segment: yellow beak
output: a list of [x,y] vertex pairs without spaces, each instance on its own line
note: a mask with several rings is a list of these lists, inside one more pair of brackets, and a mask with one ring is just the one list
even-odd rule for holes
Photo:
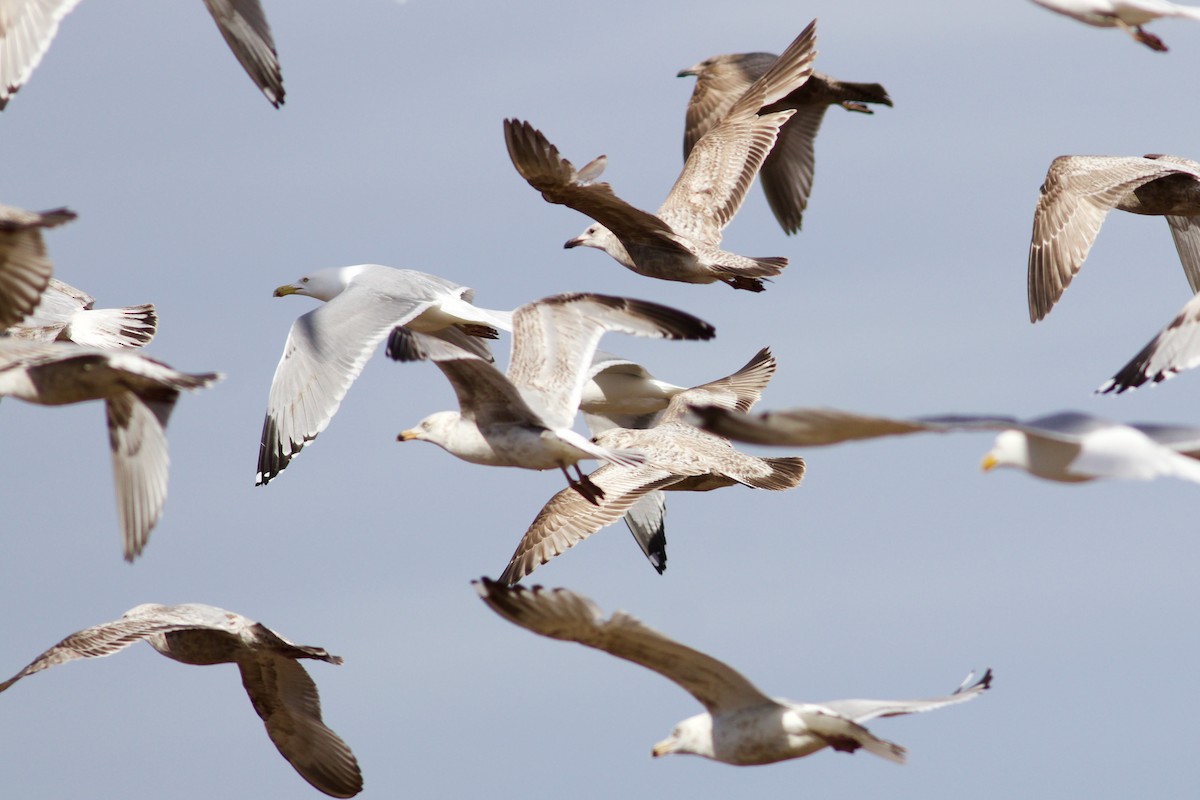
[[400,432],[397,436],[397,441],[402,442],[417,439],[419,432],[414,429],[410,429]]
[[294,285],[286,285],[280,286],[274,290],[273,295],[275,297],[281,297],[298,293],[298,290]]
[[981,468],[985,473],[996,467],[998,462],[993,454],[989,453],[983,457],[981,464]]

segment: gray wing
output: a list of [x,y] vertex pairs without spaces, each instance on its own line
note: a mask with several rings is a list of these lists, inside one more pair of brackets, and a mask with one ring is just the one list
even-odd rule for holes
[[[64,208],[38,213],[25,211],[14,207],[0,205],[0,330],[10,327],[32,312],[38,304],[51,279],[52,265],[47,255],[41,232],[43,228],[54,227],[75,218],[76,214]],[[0,58],[0,66],[5,59]]]
[[515,584],[543,564],[564,552],[593,533],[619,519],[644,495],[679,479],[668,470],[648,463],[633,468],[609,464],[603,465],[589,474],[589,480],[603,491],[603,497],[595,503],[585,498],[572,486],[555,494],[539,512],[523,536],[499,579],[503,584]]
[[578,293],[553,296],[518,308],[513,315],[512,355],[508,371],[509,380],[551,427],[570,427],[575,417],[598,342],[605,331],[657,338],[684,339],[710,339],[715,333],[713,327],[689,314],[656,303],[589,293]]
[[760,168],[760,180],[770,208],[786,233],[793,234],[799,232],[811,190],[815,166],[814,144],[816,136],[828,105],[801,106],[783,126],[773,147]]
[[790,110],[758,116],[762,107],[778,100],[805,82],[812,71],[815,37],[815,22],[808,25],[763,75],[740,97],[720,123],[699,140],[692,150],[678,179],[657,212],[674,230],[713,247],[720,242],[722,230],[737,212],[764,159],[774,145],[780,127],[795,113]]
[[1061,156],[1053,161],[1048,170],[1035,211],[1028,262],[1028,298],[1031,321],[1035,322],[1045,317],[1079,270],[1108,212],[1132,191],[1151,181],[1172,173],[1196,174],[1194,170],[1167,160],[1130,157],[1082,156]]
[[11,96],[25,83],[48,49],[57,31],[62,18],[73,9],[80,0],[0,0],[0,61],[0,111],[4,108]]
[[765,413],[752,416],[713,406],[692,406],[690,410],[698,419],[698,425],[703,429],[732,440],[758,444],[789,446],[821,446],[891,435],[900,435],[943,428],[939,425],[913,420],[905,420],[856,414],[833,409],[815,408],[800,408]]
[[485,578],[472,584],[492,610],[514,623],[546,637],[577,642],[643,666],[675,682],[695,697],[711,713],[731,712],[742,708],[774,703],[740,674],[719,660],[678,643],[647,627],[628,614],[618,611],[605,621],[599,608],[589,599],[565,589],[506,587]]
[[1193,459],[1200,459],[1200,428],[1192,426],[1186,426],[1158,423],[1131,423],[1130,427],[1136,428],[1155,442]]
[[172,607],[147,605],[138,607],[120,619],[84,629],[71,634],[43,653],[14,676],[0,684],[0,693],[22,678],[56,665],[83,658],[103,657],[116,653],[137,642],[158,634],[205,626],[188,616],[186,612]]
[[277,108],[283,104],[285,95],[280,67],[275,46],[265,14],[258,0],[204,0],[205,5],[215,22],[222,36],[241,65],[273,106]]
[[405,324],[433,304],[431,299],[403,299],[392,296],[381,302],[381,296],[362,286],[352,285],[336,297],[297,319],[291,328],[271,384],[260,444],[256,485],[264,485],[277,476],[302,449],[327,427],[349,388],[379,344],[395,326]]
[[607,183],[594,181],[603,171],[605,156],[600,156],[578,172],[540,132],[527,122],[508,118],[504,122],[505,140],[511,160],[519,173],[531,186],[540,191],[547,202],[565,205],[587,216],[611,230],[627,247],[631,245],[672,251],[684,255],[690,255],[690,251],[674,239],[669,225],[654,215],[636,208],[617,197]]
[[1200,364],[1200,295],[1195,295],[1153,339],[1110,379],[1096,390],[1100,393],[1121,392],[1139,387],[1148,382],[1158,383],[1171,377],[1180,371],[1190,369]]
[[124,559],[130,561],[140,555],[148,540],[150,532],[161,517],[167,491],[169,461],[165,426],[179,394],[177,389],[164,388],[145,400],[132,392],[124,391],[109,395],[105,400],[119,523],[121,528]]
[[1193,293],[1200,292],[1200,218],[1184,216],[1167,215],[1166,216],[1179,257],[1190,287]]
[[269,736],[281,754],[307,782],[319,790],[333,797],[345,798],[359,794],[363,785],[361,772],[353,753],[343,740],[323,723],[317,689],[309,674],[295,659],[267,650],[257,649],[239,654],[237,662],[245,689]]
[[854,699],[829,701],[817,704],[861,724],[875,718],[918,713],[972,700],[990,688],[993,677],[992,672],[989,668],[979,680],[972,683],[976,673],[969,674],[959,688],[949,695],[933,698],[909,700],[886,700]]
[[665,571],[667,562],[665,528],[666,496],[663,491],[655,490],[642,495],[625,513],[624,520],[633,537],[648,560],[660,575]]

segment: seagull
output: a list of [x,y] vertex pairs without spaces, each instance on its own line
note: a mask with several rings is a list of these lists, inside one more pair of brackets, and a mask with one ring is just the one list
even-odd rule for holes
[[[802,458],[761,458],[737,452],[727,440],[699,430],[681,421],[691,403],[718,405],[743,412],[753,405],[774,373],[776,362],[766,347],[734,374],[676,394],[655,424],[645,429],[612,428],[601,433],[594,439],[599,446],[643,453],[645,462],[637,465],[604,464],[587,477],[602,493],[600,501],[590,505],[570,488],[559,492],[547,502],[523,536],[499,580],[506,584],[515,584],[541,565],[620,517],[648,494],[664,491],[708,491],[738,484],[752,488],[783,490],[798,486],[806,468]],[[660,575],[666,568],[665,535],[660,518],[658,528],[648,540],[634,535],[645,554]]]
[[[473,463],[541,470],[560,468],[570,486],[595,505],[604,493],[580,472],[576,462],[587,457],[627,465],[642,463],[640,454],[597,445],[571,429],[598,341],[608,331],[657,338],[709,340],[716,334],[712,326],[691,315],[656,303],[589,293],[555,295],[520,307],[513,312],[512,352],[506,376],[479,356],[422,334],[429,356],[451,382],[459,402],[460,411],[442,411],[424,418],[416,427],[400,432],[398,441],[420,440],[435,443],[459,458]],[[574,465],[578,477],[573,479],[566,467]]]
[[762,162],[775,143],[779,128],[796,112],[791,109],[759,116],[759,112],[803,84],[812,69],[815,20],[796,38],[774,65],[741,96],[721,121],[696,143],[677,181],[655,215],[639,210],[617,197],[607,183],[595,183],[607,162],[603,155],[577,171],[539,131],[526,122],[513,119],[504,120],[504,131],[509,154],[518,172],[551,203],[565,204],[597,221],[582,234],[564,243],[568,249],[581,245],[602,249],[624,266],[642,275],[666,280],[705,284],[720,281],[736,289],[763,291],[763,278],[778,275],[788,262],[783,257],[749,258],[720,250],[723,228],[733,219]]
[[47,256],[41,230],[58,226],[76,218],[76,214],[65,207],[41,212],[32,212],[10,206],[0,205],[0,331],[17,323],[33,311],[50,281],[53,266]]
[[423,272],[371,264],[320,269],[274,290],[274,296],[301,295],[324,301],[322,306],[299,317],[291,328],[271,385],[260,444],[256,485],[264,485],[277,476],[302,449],[327,427],[349,388],[379,343],[391,334],[388,353],[397,360],[412,360],[422,357],[401,326],[444,339],[490,361],[490,350],[480,339],[498,338],[497,328],[511,329],[511,313],[472,306],[473,290]]
[[297,659],[312,659],[340,665],[343,660],[321,648],[293,644],[263,625],[233,612],[205,604],[162,605],[145,603],[129,610],[120,619],[72,633],[0,686],[1,693],[23,677],[71,660],[112,655],[139,641],[145,641],[162,655],[182,663],[196,665],[233,663],[238,666],[246,693],[278,750],[307,782],[327,795],[344,799],[358,794],[362,788],[361,772],[351,749],[322,721],[317,688]]
[[1059,412],[1022,421],[1012,417],[956,415],[901,419],[863,415],[827,408],[799,408],[750,416],[715,407],[692,405],[690,409],[700,427],[731,439],[749,443],[801,447],[823,446],[849,441],[923,432],[976,431],[1000,431],[992,449],[984,456],[981,466],[985,472],[997,467],[1014,467],[1046,480],[1075,483],[1102,478],[1148,480],[1166,475],[1200,484],[1200,427],[1138,423],[1122,424],[1075,411]]
[[1054,12],[1068,16],[1087,24],[1099,27],[1119,27],[1137,41],[1156,51],[1165,52],[1169,50],[1159,37],[1144,31],[1142,25],[1162,17],[1180,17],[1200,20],[1200,8],[1182,5],[1161,0],[1032,0],[1037,4]]
[[0,396],[12,396],[31,403],[51,406],[103,399],[105,403],[124,559],[130,562],[141,553],[162,512],[166,496],[168,473],[166,425],[181,390],[195,390],[207,386],[222,377],[216,373],[191,374],[181,372],[132,350],[103,349],[66,342],[39,342],[4,338],[0,340]]
[[[48,50],[62,20],[80,0],[0,0],[0,111],[4,108],[12,95],[22,87]],[[258,0],[204,0],[204,4],[216,23],[222,36],[243,68],[276,109],[284,103],[282,77],[274,42],[263,10]]]
[[[877,83],[844,82],[815,71],[802,85],[782,99],[762,110],[765,114],[794,108],[796,114],[783,125],[773,148],[763,162],[759,172],[762,186],[773,213],[786,234],[798,233],[811,190],[814,168],[814,142],[827,108],[837,103],[849,111],[872,114],[868,102],[892,106],[892,101],[883,86]],[[720,121],[751,85],[764,74],[778,58],[774,53],[756,52],[714,56],[678,73],[678,77],[696,76],[697,80],[687,107],[683,153],[685,161],[699,140]]]
[[563,588],[505,586],[485,578],[471,582],[486,604],[502,617],[543,636],[583,644],[650,669],[678,684],[704,706],[706,712],[681,721],[668,738],[654,745],[651,755],[690,754],[737,766],[760,765],[806,756],[825,748],[852,753],[860,748],[895,763],[904,763],[907,751],[899,745],[877,737],[862,724],[875,718],[923,712],[974,699],[991,687],[992,671],[988,670],[975,682],[973,673],[950,695],[920,700],[839,700],[817,703],[799,703],[766,696],[743,676],[723,662],[669,639],[621,610],[604,620],[602,611],[589,599]]
[[1139,387],[1149,382],[1153,385],[1172,377],[1179,371],[1190,369],[1200,364],[1200,293],[1193,296],[1167,325],[1136,355],[1110,379],[1097,389],[1097,393],[1119,393]]
[[1114,208],[1136,214],[1165,216],[1193,293],[1200,290],[1200,163],[1176,156],[1151,154],[1144,157],[1096,156],[1060,156],[1051,163],[1035,210],[1028,265],[1028,297],[1031,323],[1039,321],[1049,313],[1082,265],[1107,213]]
[[21,321],[7,330],[7,335],[14,338],[42,341],[62,340],[99,348],[123,348],[142,347],[151,341],[157,330],[157,316],[153,305],[149,304],[120,308],[95,308],[95,299],[83,291],[52,277],[33,311]]

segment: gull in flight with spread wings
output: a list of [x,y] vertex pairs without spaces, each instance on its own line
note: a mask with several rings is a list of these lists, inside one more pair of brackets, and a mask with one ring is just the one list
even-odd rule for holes
[[1137,41],[1156,51],[1164,52],[1168,49],[1159,37],[1144,30],[1143,25],[1156,19],[1164,17],[1179,17],[1200,20],[1200,8],[1173,3],[1166,0],[1032,0],[1036,4],[1060,14],[1071,17],[1083,23],[1099,27],[1119,27]]
[[589,599],[565,589],[508,587],[485,578],[472,583],[482,598],[497,614],[520,626],[547,637],[580,643],[648,668],[681,686],[705,707],[705,712],[678,723],[669,737],[653,746],[652,755],[691,754],[734,765],[760,765],[806,756],[825,748],[852,753],[860,748],[895,763],[905,763],[906,749],[876,736],[863,725],[872,719],[922,712],[972,700],[991,687],[992,673],[989,669],[977,682],[970,674],[957,690],[947,696],[913,700],[879,700],[857,699],[804,703],[768,697],[729,665],[656,632],[621,610],[604,620],[601,610]]
[[[72,660],[112,655],[141,640],[163,655],[181,663],[199,665],[233,663],[238,666],[244,688],[277,749],[306,781],[327,795],[344,799],[358,794],[362,788],[361,772],[354,756],[347,744],[323,723],[317,688],[297,659],[312,659],[340,665],[343,660],[320,648],[293,644],[263,625],[235,613],[204,604],[161,605],[145,603],[127,611],[120,619],[78,631],[62,640],[0,686],[1,693],[23,677]],[[78,724],[78,715],[72,711],[72,724]]]
[[[710,339],[715,334],[712,326],[687,313],[651,302],[587,293],[556,295],[520,307],[513,312],[512,352],[506,375],[487,361],[456,346],[419,334],[423,349],[452,383],[461,410],[437,412],[397,436],[399,441],[421,440],[435,443],[457,457],[473,463],[540,470],[561,469],[569,485],[595,505],[603,496],[603,491],[580,473],[577,461],[588,458],[629,465],[643,462],[641,454],[598,445],[571,429],[598,343],[605,331],[669,339]],[[576,478],[567,471],[575,465]]]
[[808,79],[814,58],[815,20],[794,40],[775,63],[737,100],[722,120],[697,142],[673,188],[655,214],[641,211],[617,197],[607,183],[595,183],[607,162],[603,155],[577,171],[540,132],[527,122],[509,118],[503,125],[510,158],[521,175],[551,203],[567,205],[597,221],[580,235],[564,244],[569,248],[581,245],[602,249],[631,271],[659,279],[703,284],[721,281],[736,289],[763,291],[763,278],[778,275],[788,262],[783,257],[750,258],[721,250],[722,231],[739,209],[759,167],[776,142],[780,127],[796,112],[792,109],[758,115],[764,108],[786,96]]

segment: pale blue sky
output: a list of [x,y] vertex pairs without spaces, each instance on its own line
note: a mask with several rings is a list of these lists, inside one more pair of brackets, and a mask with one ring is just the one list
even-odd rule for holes
[[[347,659],[342,667],[311,664],[328,723],[358,754],[369,797],[671,797],[1116,798],[1188,796],[1197,786],[1190,702],[1195,699],[1198,487],[1187,483],[1052,485],[1012,471],[979,473],[988,434],[914,437],[805,452],[809,475],[787,494],[735,489],[669,498],[667,574],[656,576],[622,526],[608,528],[533,574],[534,582],[569,587],[729,662],[766,691],[798,700],[938,695],[954,688],[969,669],[995,668],[995,690],[972,704],[870,726],[911,750],[908,766],[827,751],[800,761],[743,769],[680,756],[653,761],[648,750],[699,704],[659,676],[588,649],[540,638],[498,619],[474,596],[469,580],[499,574],[528,523],[563,482],[560,474],[470,466],[427,444],[396,444],[394,434],[455,401],[436,368],[371,360],[327,431],[268,488],[252,485],[267,390],[289,326],[313,301],[271,298],[272,289],[318,267],[370,262],[422,269],[474,287],[479,304],[502,309],[560,291],[599,291],[671,303],[716,325],[715,342],[682,344],[607,337],[604,348],[639,359],[660,378],[689,385],[726,375],[769,344],[780,364],[760,408],[823,404],[888,415],[989,412],[1028,416],[1071,407],[1121,419],[1200,423],[1200,374],[1116,398],[1091,395],[1187,301],[1188,289],[1164,221],[1112,214],[1076,282],[1044,323],[1028,324],[1024,268],[1034,202],[1049,161],[1064,153],[1200,155],[1194,77],[1200,67],[1200,26],[1167,19],[1152,26],[1172,49],[1157,55],[1117,31],[1089,28],[1025,2],[611,2],[606,4],[264,0],[282,61],[288,103],[275,112],[241,71],[199,2],[85,1],[68,17],[44,62],[0,117],[6,161],[2,202],[32,209],[69,205],[79,220],[47,235],[58,276],[113,306],[154,301],[162,324],[148,353],[186,371],[223,370],[224,382],[180,401],[169,430],[173,468],[165,514],[138,563],[121,561],[102,408],[0,404],[0,498],[4,511],[0,593],[9,612],[0,653],[3,678],[65,635],[144,602],[204,602],[229,608]],[[820,70],[843,79],[883,82],[896,103],[870,117],[830,109],[817,144],[817,178],[802,234],[783,236],[756,187],[726,235],[731,251],[791,258],[788,270],[761,295],[642,279],[595,250],[561,250],[589,221],[545,202],[511,168],[500,129],[505,116],[527,118],[578,165],[606,152],[609,182],[624,199],[653,210],[679,172],[684,107],[693,83],[674,73],[714,53],[781,49],[816,16]],[[6,797],[320,797],[277,755],[230,667],[186,668],[139,646],[112,658],[58,667],[0,696]]]

